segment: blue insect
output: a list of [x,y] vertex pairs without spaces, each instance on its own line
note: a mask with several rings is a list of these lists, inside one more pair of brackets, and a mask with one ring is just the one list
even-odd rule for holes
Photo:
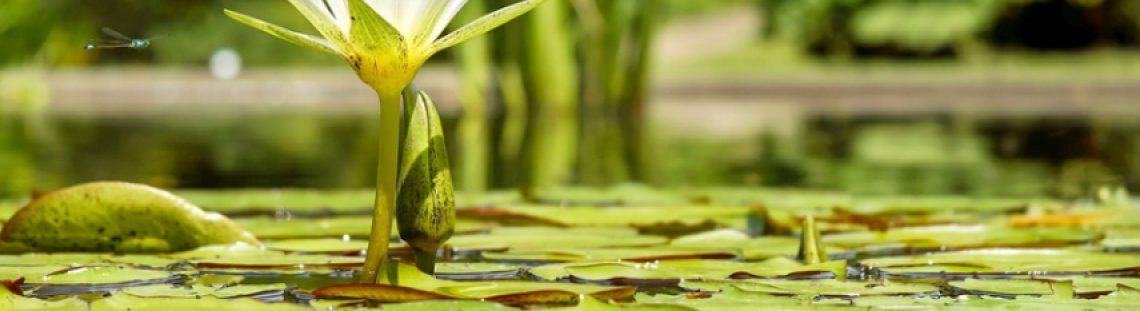
[[152,40],[160,39],[161,37],[146,39],[133,39],[107,27],[103,27],[102,31],[114,39],[94,39],[86,46],[86,50],[90,50],[98,48],[123,48],[142,49],[150,46]]

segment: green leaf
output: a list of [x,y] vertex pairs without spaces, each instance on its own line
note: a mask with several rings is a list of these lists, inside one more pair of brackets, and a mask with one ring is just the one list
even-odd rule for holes
[[938,293],[939,289],[933,285],[917,283],[878,283],[831,280],[813,281],[763,280],[706,280],[704,281],[686,281],[681,284],[683,288],[706,290],[734,287],[743,291],[785,295],[807,295],[846,296],[893,295],[908,294],[906,295]]
[[206,296],[218,298],[229,298],[252,295],[269,292],[282,292],[288,288],[285,284],[276,284],[240,285],[219,287],[203,286],[196,286],[188,287],[184,286],[162,285],[155,285],[126,288],[121,292],[140,297],[192,298],[206,297]]
[[117,294],[107,298],[96,300],[90,304],[90,311],[169,311],[173,310],[186,311],[216,311],[220,310],[235,311],[313,311],[310,307],[296,304],[284,303],[265,303],[249,298],[223,299],[211,297],[203,297],[199,299],[169,298],[147,298],[121,294]]
[[650,261],[672,259],[733,259],[739,257],[739,251],[732,249],[695,249],[660,247],[654,248],[556,248],[521,250],[513,250],[502,253],[484,253],[483,257],[490,260],[515,260],[561,262],[574,261],[601,261],[605,260]]
[[657,304],[635,304],[613,305],[589,296],[584,296],[576,307],[557,308],[549,310],[568,311],[696,311],[696,309],[679,305]]
[[326,40],[305,34],[295,32],[273,24],[236,12],[227,9],[223,12],[231,18],[237,21],[291,43],[304,47],[313,49],[335,55],[342,55],[339,51],[339,49]]
[[470,311],[512,311],[520,309],[509,307],[496,303],[462,300],[430,300],[425,301],[402,303],[384,304],[381,310],[390,311],[453,311],[457,310]]
[[[1077,251],[1039,249],[1029,250],[1007,249],[987,249],[982,250],[950,252],[916,256],[895,256],[862,260],[861,263],[870,267],[878,267],[887,272],[897,272],[936,271],[950,267],[968,267],[971,272],[1019,273],[1024,274],[1033,273],[1038,274],[1050,272],[1092,272],[1130,270],[1140,267],[1140,257],[1127,254],[1112,254]],[[1054,257],[1059,260],[1047,260]]]
[[793,275],[800,276],[830,272],[839,275],[845,274],[846,261],[836,261],[815,265],[805,266],[789,259],[781,257],[758,263],[715,260],[666,260],[644,263],[615,262],[554,264],[541,266],[530,269],[529,273],[547,280],[554,280],[572,276],[578,279],[594,281],[620,279],[649,280],[710,279],[745,278],[764,278],[785,277]]
[[44,195],[23,208],[5,225],[0,235],[0,240],[26,245],[37,250],[63,252],[73,251],[130,253],[163,252],[187,250],[207,245],[245,243],[251,245],[261,245],[253,235],[243,230],[229,219],[215,213],[208,213],[168,192],[144,185],[120,182],[95,182],[70,187]]
[[489,234],[458,235],[452,238],[446,245],[460,251],[495,250],[522,250],[538,248],[545,248],[555,245],[566,247],[630,247],[662,245],[667,242],[667,238],[656,236],[630,235],[623,232],[605,231],[600,231],[592,229],[578,230],[571,230],[555,228],[509,229],[497,228]]
[[317,255],[291,255],[279,256],[270,255],[268,256],[255,256],[220,258],[211,258],[192,260],[197,268],[204,270],[239,271],[269,271],[280,273],[329,272],[339,270],[347,270],[362,267],[365,258],[357,257],[344,257]]
[[429,54],[434,54],[463,42],[471,38],[481,35],[506,23],[531,10],[547,0],[525,0],[486,15],[464,26],[432,43]]
[[[766,259],[775,257],[794,256],[798,251],[800,240],[792,237],[766,236],[752,239],[736,230],[721,230],[677,238],[671,242],[670,246],[693,248],[736,248],[741,250],[745,259],[751,260]],[[829,253],[840,253],[846,250],[835,246],[827,246],[825,250]]]
[[0,285],[0,310],[55,311],[87,311],[88,307],[86,302],[76,297],[69,297],[58,300],[46,300],[24,297],[12,294],[4,287]]
[[29,279],[28,284],[111,284],[158,280],[184,277],[187,272],[178,272],[154,270],[148,270],[124,267],[83,267],[73,268],[59,274],[49,275],[39,279]]

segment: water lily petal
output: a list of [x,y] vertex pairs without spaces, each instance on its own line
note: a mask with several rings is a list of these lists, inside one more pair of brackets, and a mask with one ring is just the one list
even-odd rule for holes
[[486,15],[468,24],[433,43],[430,50],[432,54],[460,43],[474,37],[485,33],[535,8],[547,0],[525,0]]
[[228,10],[224,10],[226,15],[235,20],[262,31],[284,40],[298,45],[336,55],[342,55],[339,49],[328,41],[320,38],[292,31],[284,28],[243,14]]
[[[321,2],[327,3],[328,7],[332,14],[332,16],[338,26],[346,33],[350,32],[351,24],[351,18],[347,2],[344,0],[300,0],[303,1],[316,1],[319,5],[323,4]],[[296,1],[298,0],[291,0]]]
[[325,4],[323,0],[290,0],[290,3],[326,38],[333,39],[339,37],[332,35],[338,33],[347,33],[347,28],[337,23],[336,19]]
[[348,53],[347,59],[365,83],[371,85],[375,88],[382,87],[391,91],[399,92],[411,81],[427,56],[411,55],[407,52],[407,43],[400,31],[378,14],[363,0],[348,0],[348,5],[351,16],[350,42],[352,42],[354,51]]

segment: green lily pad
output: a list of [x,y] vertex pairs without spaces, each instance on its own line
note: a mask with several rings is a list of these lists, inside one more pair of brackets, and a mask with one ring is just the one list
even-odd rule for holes
[[259,238],[264,240],[285,239],[320,238],[340,238],[344,236],[355,237],[366,237],[370,235],[371,225],[371,218],[362,216],[356,217],[347,217],[312,219],[294,219],[280,220],[266,217],[248,218],[238,218],[233,221]]
[[697,311],[697,309],[681,305],[669,304],[645,304],[643,303],[633,304],[613,305],[589,296],[584,296],[576,307],[556,308],[550,310],[569,311]]
[[0,280],[14,280],[23,277],[32,281],[41,279],[46,275],[67,270],[72,268],[72,266],[66,265],[52,265],[37,266],[0,266]]
[[648,261],[678,259],[732,259],[740,257],[738,249],[702,249],[663,247],[654,248],[557,248],[526,250],[513,250],[501,253],[482,253],[485,259],[494,260],[558,262],[619,260],[632,261]]
[[19,255],[0,255],[0,266],[27,266],[50,265],[79,265],[106,264],[109,254],[85,253],[56,253],[52,254],[44,253],[31,253]]
[[141,297],[193,298],[205,297],[208,296],[218,298],[228,298],[244,296],[248,296],[260,293],[278,291],[283,291],[288,287],[284,284],[261,284],[257,285],[243,285],[212,287],[210,286],[196,286],[188,287],[184,286],[156,285],[126,288],[122,292],[128,294]]
[[219,245],[215,246],[210,246],[202,247],[192,250],[169,254],[161,255],[164,257],[178,259],[204,259],[227,258],[256,257],[275,257],[285,255],[285,252],[268,250],[261,247],[257,247],[245,245]]
[[914,272],[935,271],[949,267],[969,267],[974,272],[1019,273],[1096,272],[1130,270],[1140,267],[1140,257],[1124,254],[1112,254],[1062,250],[991,249],[940,253],[917,256],[896,256],[862,260],[861,263],[870,267],[877,267],[889,272],[896,271]]
[[736,228],[747,228],[746,216],[753,211],[746,207],[676,206],[648,206],[601,208],[587,207],[524,206],[520,205],[475,209],[462,209],[457,211],[457,215],[462,218],[479,219],[519,224],[550,225],[565,227],[623,227],[646,228],[657,226],[671,226],[679,228],[702,228],[708,226],[720,226]]
[[285,255],[281,256],[259,256],[229,257],[193,260],[194,265],[202,270],[239,271],[270,271],[280,273],[321,272],[326,272],[336,270],[345,270],[362,267],[364,262],[364,257],[348,257],[317,255]]
[[[368,246],[368,240],[321,239],[300,239],[296,240],[286,240],[270,241],[265,243],[265,249],[289,252],[316,253],[334,253],[339,254],[360,253],[366,250]],[[389,243],[389,250],[396,250],[404,248],[408,248],[407,244],[401,243]]]
[[[797,254],[801,239],[789,237],[767,237],[751,238],[746,235],[735,230],[720,230],[677,238],[671,242],[670,246],[693,248],[735,248],[740,249],[745,259],[751,260],[764,259],[783,256],[793,256]],[[845,249],[834,246],[827,246],[827,253],[831,254],[842,253]]]
[[749,279],[747,280],[717,280],[685,281],[681,283],[682,287],[694,290],[717,290],[729,287],[734,287],[743,291],[785,295],[859,296],[882,295],[907,295],[936,293],[940,290],[934,285],[915,283],[881,283],[827,280],[798,281],[778,280],[765,280]]
[[186,279],[186,272],[179,272],[141,269],[119,266],[97,266],[95,267],[81,267],[73,268],[58,274],[48,275],[38,279],[28,279],[26,283],[33,284],[105,284],[122,283],[153,280]]
[[209,213],[165,191],[143,185],[118,182],[96,182],[71,187],[44,195],[31,202],[6,222],[0,234],[0,240],[10,244],[19,244],[36,250],[61,252],[74,251],[150,253],[187,250],[206,245],[243,243],[257,246],[261,244],[253,235],[243,230],[229,219],[215,213]]
[[385,303],[418,301],[440,299],[473,299],[510,305],[539,304],[569,304],[575,302],[579,295],[589,295],[602,299],[627,299],[635,293],[636,287],[619,287],[582,284],[511,281],[492,281],[462,282],[436,279],[419,271],[415,267],[404,264],[398,264],[398,286],[375,284],[349,284],[328,286],[312,292],[319,298],[362,298]]
[[424,301],[401,303],[384,304],[381,309],[359,308],[361,309],[345,309],[348,310],[374,310],[397,311],[455,311],[459,310],[468,311],[515,311],[520,309],[510,307],[495,303],[466,300],[431,300]]
[[554,264],[531,268],[528,272],[546,280],[553,280],[572,276],[579,279],[595,281],[600,280],[626,279],[649,280],[714,279],[741,278],[761,278],[784,277],[796,275],[803,276],[831,272],[834,276],[843,277],[846,271],[846,261],[838,261],[806,266],[790,259],[781,257],[757,263],[716,260],[666,260],[643,263],[615,262]]
[[950,286],[963,290],[973,292],[1015,295],[1054,295],[1054,290],[1051,284],[1054,281],[1071,281],[1073,289],[1076,294],[1098,294],[1116,291],[1120,285],[1132,287],[1140,286],[1140,279],[1132,278],[1090,277],[1044,277],[1036,279],[968,279],[961,281],[948,282]]
[[0,296],[0,310],[43,311],[88,311],[88,306],[86,302],[75,297],[71,297],[59,300],[45,300],[34,298],[29,298],[13,295]]
[[187,311],[216,311],[220,310],[239,311],[313,311],[310,307],[296,304],[284,303],[266,303],[250,298],[221,299],[208,296],[194,299],[180,298],[157,298],[141,297],[123,294],[117,294],[110,297],[93,301],[90,305],[90,311],[168,311],[172,310]]
[[375,191],[371,189],[337,190],[281,189],[251,189],[247,190],[204,191],[184,190],[175,192],[180,196],[206,209],[214,211],[231,212],[254,210],[314,211],[319,210],[343,211],[370,210]]
[[544,248],[556,245],[563,247],[629,247],[663,245],[669,241],[665,237],[630,234],[624,229],[593,229],[523,228],[510,229],[504,228],[496,228],[489,234],[459,235],[452,237],[446,245],[453,248],[457,251],[477,251],[510,249],[514,250],[540,248]]
[[823,236],[826,243],[848,248],[869,247],[885,244],[895,245],[903,247],[928,248],[948,247],[953,248],[1012,247],[1028,247],[1061,246],[1090,241],[1098,238],[1100,234],[1084,230],[1062,229],[1013,229],[998,227],[974,225],[968,226],[955,225],[946,226],[895,228],[884,232],[860,232],[835,234]]

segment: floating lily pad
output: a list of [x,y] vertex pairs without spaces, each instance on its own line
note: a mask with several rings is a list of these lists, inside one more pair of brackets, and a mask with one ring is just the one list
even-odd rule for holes
[[1020,247],[1034,247],[1063,246],[1090,241],[1099,238],[1100,234],[1094,232],[1064,229],[1014,229],[977,225],[964,226],[955,225],[953,226],[913,227],[892,229],[885,232],[858,232],[827,235],[823,237],[826,243],[849,248],[866,247],[885,244],[916,248],[940,248],[944,247],[961,249],[966,248]]
[[340,212],[362,210],[371,210],[371,204],[374,198],[374,190],[369,189],[349,190],[319,190],[297,189],[252,189],[250,190],[204,191],[184,190],[175,192],[180,196],[208,210],[227,212],[233,212],[253,210],[309,211],[326,210]]
[[[801,239],[789,237],[769,237],[751,238],[746,235],[735,230],[720,230],[677,238],[671,242],[670,246],[693,248],[711,248],[715,249],[736,248],[740,250],[744,258],[750,260],[764,259],[782,256],[793,256],[797,254]],[[845,249],[833,246],[827,246],[827,253],[833,254],[843,253]]]
[[526,267],[523,266],[497,263],[437,263],[435,274],[437,277],[455,280],[480,280],[503,279],[516,279]]
[[484,253],[483,257],[489,260],[508,261],[553,262],[588,261],[622,260],[629,261],[648,261],[678,259],[732,259],[740,257],[738,249],[702,249],[663,247],[654,248],[558,248],[527,250],[513,250],[502,253]]
[[620,287],[562,283],[550,283],[515,281],[495,281],[463,282],[435,279],[406,264],[399,264],[398,286],[375,284],[356,284],[334,285],[315,290],[313,294],[320,298],[362,298],[380,302],[404,302],[439,299],[474,299],[511,305],[534,304],[570,304],[577,301],[578,295],[589,295],[602,299],[627,299],[635,293],[636,287]]
[[267,250],[261,247],[257,247],[245,245],[218,245],[216,246],[210,246],[202,247],[192,250],[170,254],[162,255],[165,257],[179,259],[203,259],[226,258],[255,257],[273,257],[282,256],[286,253],[278,251]]
[[371,225],[371,218],[364,216],[350,217],[325,218],[317,219],[291,219],[281,220],[267,217],[247,218],[238,218],[233,221],[262,240],[310,238],[339,238],[344,236],[355,237],[366,237],[370,235]]
[[719,280],[685,281],[681,283],[682,287],[695,290],[717,290],[729,287],[734,287],[743,291],[785,295],[812,295],[849,297],[877,295],[906,295],[939,293],[938,287],[929,284],[913,283],[882,283],[827,280],[796,281],[778,280],[765,280],[750,279],[746,280]]
[[1140,257],[1124,254],[1111,254],[1061,250],[990,249],[980,250],[938,253],[918,256],[899,256],[862,260],[861,263],[867,266],[880,268],[888,272],[920,273],[925,272],[954,274],[954,267],[964,267],[971,273],[982,272],[1004,274],[1102,272],[1132,270],[1140,267]]
[[462,218],[481,219],[515,224],[550,225],[565,227],[624,227],[647,228],[655,226],[672,226],[678,228],[678,231],[691,231],[695,228],[703,228],[716,225],[737,228],[747,228],[746,215],[752,212],[750,208],[740,207],[645,206],[604,208],[590,207],[511,206],[502,207],[458,210],[457,215]]
[[296,304],[284,303],[266,303],[250,298],[223,299],[211,297],[204,297],[191,299],[181,298],[151,298],[122,294],[117,294],[110,297],[93,301],[90,305],[90,311],[169,311],[173,310],[186,311],[216,311],[220,310],[235,311],[313,311],[310,307]]
[[10,310],[63,311],[85,311],[89,308],[84,301],[74,297],[70,297],[56,300],[46,300],[24,297],[13,293],[3,286],[0,286],[0,310]]
[[545,248],[555,245],[562,247],[628,247],[662,245],[669,241],[664,237],[631,234],[625,229],[569,229],[547,228],[519,228],[515,229],[497,228],[489,234],[458,235],[451,238],[446,245],[458,251],[471,251]]
[[846,269],[846,261],[838,261],[806,266],[786,258],[775,258],[764,262],[754,263],[717,260],[667,260],[642,263],[616,262],[555,264],[536,267],[529,270],[530,273],[546,280],[553,280],[572,276],[579,279],[596,281],[601,280],[626,279],[649,280],[714,279],[741,278],[763,278],[818,275],[825,275],[829,277],[843,277]]
[[175,279],[182,280],[186,279],[186,272],[179,272],[156,270],[142,269],[120,266],[99,266],[95,267],[81,267],[73,268],[57,274],[51,275],[38,279],[29,279],[26,283],[33,284],[106,284],[132,282],[168,280]]
[[[369,245],[367,240],[322,239],[321,239],[301,239],[297,240],[284,240],[265,242],[265,248],[272,250],[291,252],[314,253],[332,253],[339,254],[360,253],[365,251]],[[389,243],[389,250],[398,250],[404,248],[408,248],[407,244],[401,243]]]
[[14,280],[23,277],[29,280],[40,280],[46,275],[71,269],[73,266],[65,265],[52,265],[37,266],[0,266],[0,280]]
[[0,265],[5,266],[26,266],[49,265],[79,265],[106,264],[109,254],[87,253],[57,253],[53,254],[41,253],[30,253],[19,255],[0,255]]
[[1102,294],[1116,291],[1122,285],[1135,288],[1140,286],[1140,279],[1132,278],[1088,277],[1046,277],[1035,279],[968,279],[961,281],[948,282],[950,285],[958,289],[971,292],[1016,295],[1053,295],[1055,291],[1052,284],[1056,281],[1071,281],[1074,292],[1079,295]]
[[229,298],[243,296],[248,296],[260,293],[271,292],[282,292],[288,287],[284,284],[260,284],[258,285],[246,285],[224,286],[213,287],[211,286],[193,286],[189,287],[185,286],[157,285],[127,288],[122,291],[123,293],[141,297],[193,298],[205,297],[208,296],[218,298]]
[[632,304],[614,305],[589,296],[584,296],[576,307],[555,308],[550,310],[569,311],[697,311],[697,309],[681,305],[669,304]]
[[[391,311],[456,311],[460,310],[465,311],[516,311],[520,309],[510,307],[495,303],[466,300],[433,300],[429,301],[425,301],[402,303],[384,304],[380,310]],[[370,310],[368,309],[352,309],[355,310]]]
[[284,255],[282,256],[257,256],[202,259],[191,261],[201,270],[242,271],[270,271],[279,273],[317,272],[317,273],[358,268],[364,265],[364,257],[348,257],[317,255]]

